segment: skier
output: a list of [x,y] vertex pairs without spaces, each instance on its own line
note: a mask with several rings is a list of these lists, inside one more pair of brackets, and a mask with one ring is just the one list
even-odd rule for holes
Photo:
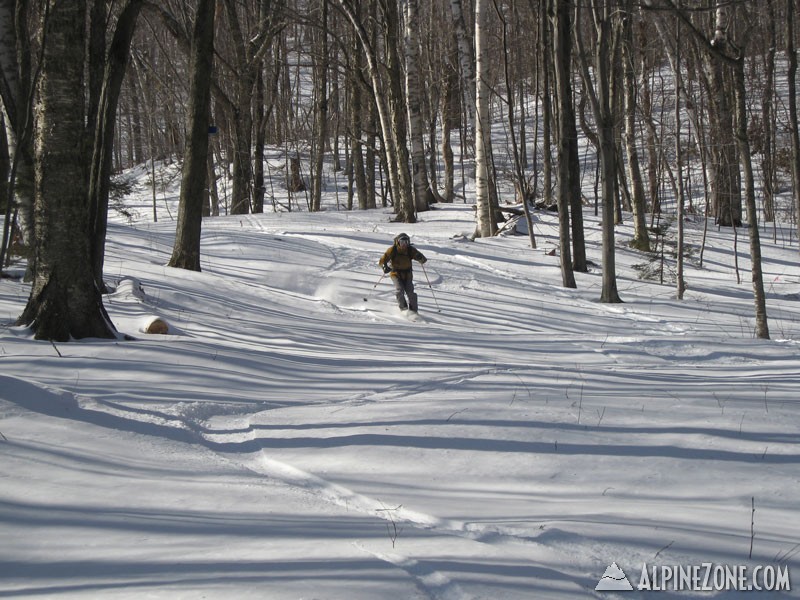
[[390,273],[396,290],[396,296],[399,307],[402,311],[409,310],[416,313],[418,309],[418,302],[417,295],[414,291],[412,263],[412,259],[424,264],[428,259],[412,245],[408,234],[402,233],[394,238],[394,243],[383,255],[379,261],[379,265],[383,268],[384,273]]

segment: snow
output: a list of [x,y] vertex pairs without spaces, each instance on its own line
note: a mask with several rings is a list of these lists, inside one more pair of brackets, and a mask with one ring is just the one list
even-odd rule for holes
[[[740,231],[738,257],[743,283],[737,285],[732,235],[709,226],[703,265],[686,263],[686,299],[676,301],[674,287],[638,279],[632,266],[645,260],[625,245],[633,233],[628,224],[618,228],[618,285],[624,304],[601,304],[599,266],[576,276],[578,289],[561,288],[554,214],[536,213],[537,250],[521,234],[469,241],[475,214],[467,204],[438,205],[413,225],[394,223],[389,209],[229,216],[204,220],[201,274],[167,268],[176,226],[165,212],[152,224],[143,191],[140,217],[110,223],[105,273],[114,290],[104,302],[117,328],[137,341],[34,342],[27,330],[14,326],[30,289],[18,279],[0,282],[0,597],[78,599],[501,599],[636,598],[641,565],[785,565],[800,577],[799,447],[800,287],[796,242],[762,237],[772,341],[755,339],[746,234]],[[392,286],[376,266],[381,253],[404,230],[430,260],[415,272],[422,321],[411,322],[396,311]],[[608,569],[628,575],[634,592],[595,591]],[[600,265],[598,219],[586,211],[589,258]],[[737,591],[705,592],[663,592],[664,597],[736,597]],[[695,216],[687,224],[688,243],[699,247],[703,223]],[[167,334],[143,334],[156,317],[169,325]],[[797,596],[794,590],[756,597]]]

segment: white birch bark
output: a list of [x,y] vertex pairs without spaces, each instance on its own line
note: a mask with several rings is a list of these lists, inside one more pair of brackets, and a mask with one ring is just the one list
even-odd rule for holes
[[475,0],[475,37],[476,59],[476,121],[475,136],[476,200],[476,237],[489,237],[493,235],[494,224],[492,216],[489,188],[488,159],[487,152],[490,133],[489,111],[488,60],[488,46],[486,37],[485,26],[488,14],[488,0]]

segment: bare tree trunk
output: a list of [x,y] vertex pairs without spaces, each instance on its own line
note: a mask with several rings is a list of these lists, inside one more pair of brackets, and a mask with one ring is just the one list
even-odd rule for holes
[[488,17],[488,0],[475,0],[475,38],[476,60],[476,116],[475,139],[476,199],[476,237],[491,237],[496,233],[496,229],[490,196],[489,165],[489,148],[491,132],[489,116],[489,87],[488,78],[489,74],[488,35],[486,28]]
[[571,58],[572,41],[570,35],[572,27],[570,13],[569,0],[550,0],[550,16],[554,21],[553,31],[554,61],[558,108],[558,148],[557,152],[559,233],[560,261],[563,286],[569,288],[575,288],[576,284],[572,263],[570,257],[570,197],[574,193],[571,169],[577,166],[577,135],[571,81]]
[[[545,207],[550,207],[553,201],[552,192],[553,167],[552,162],[552,146],[553,136],[552,132],[553,114],[552,98],[553,91],[551,75],[553,67],[553,50],[558,50],[553,46],[551,50],[551,30],[553,23],[554,8],[549,0],[544,7],[540,7],[539,22],[539,65],[541,88],[536,90],[541,94],[541,115],[543,147],[542,152],[542,177],[543,185],[542,196]],[[567,228],[567,243],[569,243],[569,232]],[[538,134],[535,139],[538,144]],[[568,220],[569,216],[567,211],[566,215]],[[535,157],[538,152],[534,152]]]
[[366,184],[367,202],[367,206],[370,210],[378,207],[377,198],[376,173],[380,162],[376,152],[377,140],[377,132],[380,128],[379,122],[377,105],[374,103],[370,103],[367,108],[366,113],[368,125],[368,130],[366,139],[364,144],[365,148],[364,157],[364,169]]
[[[727,38],[728,20],[728,7],[724,6],[721,0],[717,0],[716,30],[711,46],[716,64],[727,62],[732,75],[736,123],[734,132],[745,183],[745,206],[749,225],[751,262],[751,273],[754,296],[756,329],[755,333],[758,338],[769,339],[769,335],[762,267],[760,239],[757,210],[755,198],[755,186],[749,137],[744,66],[744,51],[741,47],[735,49],[737,57],[731,58],[725,54],[730,45]],[[735,203],[732,199],[730,212],[735,220]],[[723,100],[718,96],[717,101]]]
[[411,154],[412,174],[415,211],[422,212],[428,210],[429,206],[434,200],[428,177],[423,136],[423,128],[421,107],[422,99],[422,92],[419,68],[419,39],[418,0],[405,0],[405,46],[406,100],[409,128],[409,136],[412,150]]
[[[12,216],[22,235],[24,245],[31,247],[34,242],[34,185],[33,116],[31,110],[32,99],[31,44],[28,26],[29,16],[28,0],[0,0],[0,80],[0,94],[7,119],[9,152],[12,157],[6,194],[0,200],[5,207],[2,243],[0,247],[0,270],[4,263],[10,240]],[[33,279],[34,262],[29,259],[26,280]]]
[[215,0],[198,0],[192,39],[192,51],[190,65],[190,87],[188,123],[189,138],[184,159],[176,236],[169,266],[200,272],[200,245],[202,213],[206,187],[208,148],[208,127],[210,112],[211,77],[214,51],[214,24]]
[[104,258],[107,227],[110,182],[113,158],[112,154],[118,103],[130,53],[130,48],[139,13],[143,4],[143,0],[129,0],[120,14],[114,36],[108,52],[97,109],[92,158],[89,179],[89,193],[91,228],[93,236],[92,251],[92,263],[94,276],[98,287],[102,293],[106,291],[103,275]]
[[[602,206],[602,228],[603,254],[601,303],[621,303],[616,284],[615,249],[615,210],[616,190],[615,185],[617,173],[616,156],[616,145],[614,131],[615,116],[612,109],[611,80],[614,75],[613,58],[615,54],[612,17],[613,0],[603,0],[591,6],[596,38],[594,53],[594,84],[584,55],[581,60],[583,79],[591,101],[597,126],[600,157],[600,175]],[[584,47],[579,36],[579,48]]]
[[[789,126],[791,137],[791,156],[794,206],[798,238],[800,242],[800,131],[798,124],[797,94],[789,93]],[[786,32],[787,54],[789,65],[787,76],[789,90],[797,90],[797,72],[798,62],[795,41],[795,0],[786,0],[786,13],[787,23]]]
[[659,192],[659,155],[655,128],[653,124],[653,106],[651,89],[646,66],[646,53],[642,53],[641,93],[639,102],[640,110],[644,117],[645,125],[645,143],[647,150],[647,162],[648,192],[651,214],[657,214],[661,212]]
[[476,82],[475,71],[473,67],[474,61],[470,38],[467,32],[462,0],[450,0],[450,7],[453,23],[455,29],[458,52],[458,60],[461,72],[462,94],[464,105],[468,119],[467,128],[469,132],[474,131],[475,127],[476,107],[476,95],[475,88]]
[[[368,186],[365,172],[364,151],[364,145],[362,140],[364,116],[364,108],[361,100],[364,93],[364,89],[359,78],[353,74],[348,74],[346,87],[348,91],[350,110],[350,135],[351,139],[350,156],[350,161],[355,190],[358,200],[358,209],[363,210],[369,209],[367,190]],[[356,47],[354,51],[354,59],[357,72],[363,67],[363,60],[361,51]]]
[[207,159],[207,172],[208,194],[207,193],[208,206],[203,208],[203,216],[219,216],[219,199],[214,162],[214,152],[210,146]]
[[256,78],[256,87],[254,96],[254,122],[255,128],[253,176],[254,183],[253,202],[253,213],[264,213],[265,187],[265,176],[264,169],[266,134],[265,87],[263,69],[259,69]]
[[145,141],[145,135],[143,127],[143,109],[137,89],[138,81],[133,70],[126,69],[128,84],[132,91],[128,96],[130,103],[130,113],[131,125],[129,130],[131,151],[129,155],[129,166],[140,164],[145,161],[145,154],[143,150]]
[[458,87],[455,75],[449,73],[445,80],[445,89],[440,99],[442,130],[441,149],[444,166],[444,173],[443,175],[445,188],[443,198],[444,202],[454,202],[454,187],[455,165],[451,139],[452,128],[451,123],[453,119],[452,108],[454,104],[455,92]]
[[314,94],[315,98],[314,111],[314,131],[311,211],[320,211],[323,175],[324,156],[327,143],[328,125],[328,0],[318,0],[321,4],[321,27],[316,31],[318,50],[315,54],[314,83]]
[[[249,94],[245,97],[243,94],[237,99],[236,116],[233,120],[234,127],[233,146],[232,185],[230,213],[236,215],[249,214],[251,207],[252,185],[252,165],[251,161],[252,147],[252,118]],[[246,86],[243,81],[236,86],[243,90]]]
[[411,223],[416,221],[416,213],[413,192],[413,181],[409,165],[410,160],[408,147],[407,104],[404,92],[403,65],[400,56],[400,14],[397,0],[388,0],[384,16],[386,27],[386,63],[388,100],[391,136],[397,161],[393,167],[397,172],[397,182],[399,187],[391,187],[395,200],[395,211],[399,222]]
[[775,12],[772,0],[766,0],[767,10],[767,16],[768,48],[764,56],[764,65],[765,81],[762,92],[762,112],[761,116],[762,126],[762,177],[764,193],[763,206],[765,221],[775,223],[775,200],[774,195],[775,167],[774,158],[775,136],[774,118],[775,78],[775,57],[777,49],[777,39]]
[[683,96],[683,84],[680,69],[681,34],[680,23],[677,23],[676,32],[675,57],[673,71],[675,95],[674,101],[675,105],[675,146],[678,196],[677,201],[677,240],[676,295],[678,300],[683,300],[685,291],[684,268],[684,211],[685,205],[683,171],[683,149],[681,141],[681,100]]
[[86,178],[85,133],[86,106],[84,77],[87,5],[85,0],[51,3],[43,48],[38,93],[35,145],[35,275],[29,299],[18,323],[32,327],[36,338],[61,342],[88,337],[115,338],[116,332],[103,306],[101,295],[92,272]]
[[736,119],[737,123],[736,134],[745,182],[745,205],[749,224],[752,283],[754,294],[756,329],[756,337],[763,339],[769,339],[769,333],[763,277],[760,240],[757,211],[755,196],[755,186],[749,140],[744,67],[744,58],[743,54],[737,60],[734,66],[735,82]]
[[710,85],[709,93],[712,100],[711,134],[714,141],[714,160],[712,170],[712,185],[714,213],[718,223],[723,226],[732,226],[737,227],[741,225],[741,185],[738,165],[737,146],[734,131],[734,110],[730,103],[733,96],[731,67],[722,57],[727,48],[727,39],[725,33],[727,26],[727,11],[722,5],[723,0],[716,0],[715,36],[712,45],[718,52],[705,54],[705,65]]
[[628,178],[630,182],[632,195],[631,201],[633,214],[634,236],[631,244],[636,248],[647,251],[651,247],[646,225],[646,199],[639,162],[638,152],[636,148],[636,130],[635,126],[637,89],[634,63],[635,59],[633,37],[633,0],[626,0],[626,17],[623,23],[622,55],[624,75],[625,124],[624,133],[625,150],[627,158]]

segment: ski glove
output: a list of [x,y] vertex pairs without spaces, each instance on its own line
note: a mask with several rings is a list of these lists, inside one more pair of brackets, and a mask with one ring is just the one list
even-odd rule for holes
[[390,273],[391,269],[388,265],[384,264],[382,267],[384,274],[386,274]]
[[427,259],[423,257],[419,259],[420,264],[425,264],[427,261]]

